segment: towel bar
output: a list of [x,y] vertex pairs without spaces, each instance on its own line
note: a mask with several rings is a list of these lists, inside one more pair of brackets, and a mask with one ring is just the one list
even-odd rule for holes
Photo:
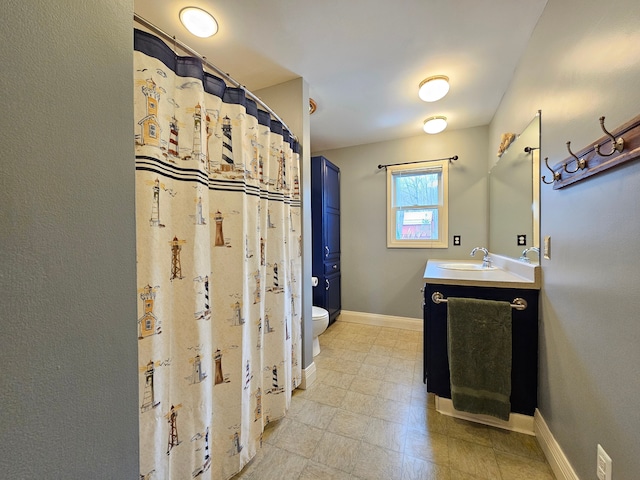
[[[525,299],[518,297],[511,301],[513,302],[509,305],[513,308],[517,310],[525,310],[527,307],[527,303]],[[448,301],[441,292],[434,292],[431,297],[433,302],[437,304],[443,303],[447,303]]]

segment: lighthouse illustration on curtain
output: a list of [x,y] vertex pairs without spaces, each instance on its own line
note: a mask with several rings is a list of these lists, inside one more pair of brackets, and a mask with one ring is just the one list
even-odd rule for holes
[[194,122],[193,143],[192,150],[191,159],[196,160],[203,161],[202,156],[202,108],[199,103],[195,106],[194,117]]
[[219,210],[215,212],[214,218],[216,226],[215,233],[215,241],[214,246],[225,246],[223,231],[223,224],[224,216]]
[[210,157],[209,152],[209,146],[208,148],[210,138],[213,134],[213,129],[211,125],[211,118],[209,114],[205,114],[206,136],[207,147],[206,154],[206,167],[208,172],[211,173],[212,171],[212,166]]
[[232,305],[233,313],[232,321],[232,325],[237,326],[239,326],[244,325],[245,321],[242,311],[242,306],[239,301],[237,301]]
[[225,116],[223,119],[222,132],[223,130],[223,139],[222,158],[225,162],[221,164],[221,169],[224,173],[224,171],[233,171],[235,166],[234,161],[233,155],[232,140],[232,132],[231,121],[229,117]]
[[278,169],[276,185],[276,190],[287,190],[286,171],[286,167],[284,153],[281,149],[277,156],[278,165]]
[[142,91],[146,99],[146,115],[138,123],[141,127],[140,144],[147,145],[159,146],[161,129],[158,120],[158,111],[160,94],[156,88],[156,83],[150,77],[142,87]]
[[191,383],[194,384],[200,383],[207,378],[207,374],[203,371],[202,366],[202,362],[201,358],[198,353],[192,360],[193,366],[192,374],[190,378]]
[[140,297],[143,303],[143,314],[138,321],[138,338],[142,339],[152,335],[161,333],[160,323],[153,311],[157,287],[152,287],[148,285],[144,287]]
[[166,226],[160,222],[160,182],[157,177],[152,186],[153,195],[150,220],[149,219],[149,225],[152,227],[158,227],[163,228]]
[[196,202],[196,206],[195,221],[196,225],[206,225],[206,221],[204,216],[203,213],[203,209],[202,198],[203,197],[199,196]]
[[170,136],[169,141],[168,154],[174,157],[178,157],[179,155],[178,135],[179,131],[178,123],[175,114],[170,121]]
[[155,369],[153,361],[149,361],[144,371],[145,377],[145,386],[143,394],[143,398],[141,408],[141,414],[153,408],[156,408],[160,403],[159,401],[155,401],[154,383],[154,379]]
[[171,405],[171,409],[165,416],[169,424],[169,434],[167,452],[168,456],[173,448],[181,443],[178,436],[177,421],[178,412],[176,411],[181,408],[182,404],[176,405],[178,406]]
[[201,292],[203,296],[203,309],[199,311],[194,314],[196,320],[210,320],[211,316],[209,284],[210,284],[208,275],[204,277],[196,277],[193,282],[202,283],[203,285],[203,291]]
[[182,269],[181,265],[180,254],[182,249],[182,245],[186,243],[186,240],[180,240],[175,236],[172,241],[168,242],[171,247],[171,269],[170,280],[179,279],[184,278],[182,274]]

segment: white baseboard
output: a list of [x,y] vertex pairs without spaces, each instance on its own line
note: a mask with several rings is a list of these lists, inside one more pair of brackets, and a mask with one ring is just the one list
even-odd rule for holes
[[301,382],[298,388],[305,390],[309,388],[316,380],[317,376],[317,371],[315,362],[312,362],[306,369],[302,369]]
[[459,411],[454,408],[452,400],[447,398],[435,396],[435,406],[437,411],[446,415],[482,424],[530,435],[535,435],[534,430],[534,417],[516,413],[511,413],[509,421],[505,421],[486,415],[475,414]]
[[384,315],[378,314],[350,311],[342,310],[336,321],[361,324],[396,328],[417,331],[423,331],[423,320],[414,318]]
[[553,472],[558,480],[579,480],[579,478],[573,469],[560,446],[555,439],[539,410],[537,408],[534,415],[534,427],[536,436],[541,447],[550,465]]

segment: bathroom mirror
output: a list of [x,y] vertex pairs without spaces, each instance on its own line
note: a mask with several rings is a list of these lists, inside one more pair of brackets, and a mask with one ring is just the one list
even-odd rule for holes
[[[539,216],[539,182],[540,134],[541,112],[540,110],[524,130],[510,145],[491,169],[489,175],[489,250],[493,253],[510,257],[519,258],[526,247],[540,247]],[[532,263],[539,263],[539,257],[534,253],[530,253],[529,257]],[[526,235],[526,244],[518,245],[518,239]]]

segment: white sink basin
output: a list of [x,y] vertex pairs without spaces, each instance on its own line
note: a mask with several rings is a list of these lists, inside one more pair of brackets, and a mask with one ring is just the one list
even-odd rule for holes
[[446,264],[439,264],[438,267],[444,269],[452,270],[473,271],[481,271],[494,270],[498,268],[493,266],[489,267],[484,267],[480,264],[476,263],[448,263]]

